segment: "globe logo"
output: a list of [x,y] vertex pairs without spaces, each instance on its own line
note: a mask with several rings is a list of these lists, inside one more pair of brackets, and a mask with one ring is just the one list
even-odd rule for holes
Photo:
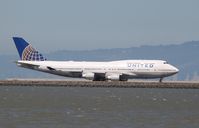
[[42,61],[47,60],[41,55],[43,54],[41,54],[37,51],[30,45],[28,45],[24,50],[22,54],[22,60],[33,61]]

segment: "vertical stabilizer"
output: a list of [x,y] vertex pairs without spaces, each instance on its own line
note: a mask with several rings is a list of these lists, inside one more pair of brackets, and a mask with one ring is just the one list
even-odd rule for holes
[[28,43],[22,38],[20,37],[13,37],[13,39],[15,43],[15,45],[17,49],[21,60],[32,61],[43,61],[47,60],[42,56],[44,55],[41,54],[37,51]]

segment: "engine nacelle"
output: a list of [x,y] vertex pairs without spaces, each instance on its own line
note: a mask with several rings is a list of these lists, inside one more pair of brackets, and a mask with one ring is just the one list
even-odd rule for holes
[[106,74],[106,79],[109,80],[119,81],[120,79],[120,74]]
[[82,77],[89,80],[94,80],[95,74],[91,72],[85,72],[87,73],[82,73]]

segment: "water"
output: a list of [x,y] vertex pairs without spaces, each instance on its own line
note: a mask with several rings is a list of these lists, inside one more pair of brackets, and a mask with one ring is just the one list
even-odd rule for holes
[[58,87],[4,87],[0,87],[0,128],[35,128],[39,127],[46,128],[117,128],[159,128],[194,128],[199,127],[199,90],[189,89],[147,89],[125,88],[80,88]]

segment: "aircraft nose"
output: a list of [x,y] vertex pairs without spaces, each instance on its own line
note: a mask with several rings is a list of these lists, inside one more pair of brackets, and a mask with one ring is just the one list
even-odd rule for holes
[[172,65],[173,70],[173,74],[174,72],[175,74],[179,72],[179,69],[173,66]]

